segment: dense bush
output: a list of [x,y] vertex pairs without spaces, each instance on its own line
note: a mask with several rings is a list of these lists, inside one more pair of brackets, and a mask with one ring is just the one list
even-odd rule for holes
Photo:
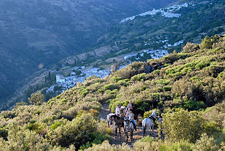
[[195,140],[200,138],[201,135],[204,131],[205,122],[206,122],[198,112],[189,112],[185,110],[181,109],[180,111],[176,112],[163,114],[163,124],[162,124],[164,131],[167,135],[166,136],[172,141],[178,141],[182,139],[192,142],[195,142]]
[[97,121],[89,114],[84,114],[80,117],[76,118],[70,122],[68,122],[64,125],[61,125],[55,129],[49,130],[46,135],[47,140],[53,145],[60,145],[64,147],[68,147],[70,144],[74,144],[76,148],[78,148],[82,145],[86,144],[87,141],[91,141],[90,137],[92,132],[94,132],[96,129],[96,123]]

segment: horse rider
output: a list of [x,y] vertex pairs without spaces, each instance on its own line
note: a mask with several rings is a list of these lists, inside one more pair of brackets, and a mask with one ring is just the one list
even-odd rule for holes
[[132,108],[133,111],[132,102],[130,100],[129,103],[127,107],[127,108],[129,112]]
[[154,109],[150,117],[149,115],[149,118],[153,120],[154,124],[157,117],[158,117],[156,111]]
[[120,109],[118,104],[115,110],[115,114],[119,117],[120,117]]
[[131,108],[129,112],[127,112],[126,117],[128,117],[129,120],[133,123],[135,130],[136,131],[137,131],[136,124],[135,119],[134,121],[134,117],[133,110]]
[[121,113],[121,115],[123,118],[126,114],[127,108],[123,106],[120,107]]

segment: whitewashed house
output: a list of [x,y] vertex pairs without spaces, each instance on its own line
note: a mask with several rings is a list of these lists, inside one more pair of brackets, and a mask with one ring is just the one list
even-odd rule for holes
[[65,80],[64,76],[60,75],[57,74],[56,77],[56,83],[65,83]]

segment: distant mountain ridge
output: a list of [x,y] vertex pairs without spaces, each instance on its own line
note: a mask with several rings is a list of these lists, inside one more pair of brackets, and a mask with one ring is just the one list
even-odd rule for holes
[[126,0],[128,1],[112,0],[105,1],[99,0],[94,0],[76,1],[72,0],[66,1],[44,0],[33,0],[29,1],[23,0],[0,0],[0,80],[0,99],[6,98],[14,92],[16,88],[21,87],[16,83],[29,76],[40,68],[48,66],[66,57],[83,52],[83,49],[88,47],[95,43],[98,37],[110,27],[124,18],[150,9],[163,7],[178,0],[163,0],[159,1],[153,0],[149,1],[137,0]]

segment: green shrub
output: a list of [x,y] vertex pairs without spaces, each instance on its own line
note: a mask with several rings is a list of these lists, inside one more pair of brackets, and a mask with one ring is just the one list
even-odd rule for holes
[[124,79],[126,80],[120,80],[116,83],[119,84],[120,86],[124,86],[127,87],[129,84],[129,79]]
[[39,133],[43,128],[40,124],[36,123],[32,124],[27,125],[27,129],[29,129],[31,131],[36,131],[34,132]]
[[163,92],[163,91],[162,87],[157,87],[157,92]]
[[111,112],[115,112],[116,106],[118,105],[122,106],[120,105],[123,105],[124,102],[118,101],[116,98],[115,100],[110,102],[109,108],[111,109]]
[[36,122],[36,120],[31,120],[30,123],[32,124]]
[[155,83],[158,84],[168,85],[170,82],[170,80],[162,79],[158,80],[156,80]]
[[38,110],[34,112],[34,114],[38,114],[38,116],[41,112],[42,111]]
[[117,82],[121,80],[123,80],[123,78],[116,76],[114,76],[109,79],[112,81]]
[[216,143],[216,142],[213,137],[208,137],[206,133],[202,134],[200,139],[196,141],[196,144],[192,146],[193,151],[201,151],[199,150],[204,151],[218,151],[219,149],[219,147]]
[[63,104],[67,103],[67,99],[63,98],[65,99],[61,99],[61,104]]
[[54,145],[60,145],[63,147],[67,147],[72,144],[74,144],[77,149],[81,148],[79,147],[91,141],[91,134],[96,131],[96,128],[97,122],[91,114],[87,113],[89,114],[82,114],[81,116],[74,119],[70,122],[69,121],[64,124],[66,125],[63,124],[54,129],[49,130],[46,135],[47,140],[51,142],[53,146]]
[[93,132],[95,133],[92,133],[90,137],[92,139],[90,141],[80,147],[81,150],[83,150],[87,148],[91,147],[95,144],[96,146],[96,144],[100,144],[104,141],[106,140],[110,140],[110,136],[106,134],[104,134],[97,132]]
[[141,139],[136,141],[133,146],[134,146],[134,150],[139,151],[148,151],[159,150],[160,146],[160,143],[156,141],[153,137],[147,136],[145,137],[144,137]]
[[125,101],[124,101],[122,105],[126,107],[127,107],[127,106],[129,103],[129,101],[127,100]]
[[164,128],[164,132],[166,133],[168,138],[172,141],[178,141],[182,139],[192,142],[195,142],[196,139],[200,138],[200,136],[204,130],[205,123],[205,119],[203,119],[200,113],[196,112],[189,112],[185,110],[181,109],[179,112],[167,113],[163,114],[163,120],[162,127]]
[[144,102],[142,102],[142,104],[137,108],[142,110],[145,111],[148,107],[148,103]]
[[[41,136],[36,132],[35,131],[31,131],[28,129],[20,129],[22,128],[13,124],[9,126],[9,130],[8,134],[7,141],[0,138],[0,146],[1,150],[18,151],[41,150],[51,150],[51,148],[54,148],[49,144],[51,143],[46,142],[43,137],[39,137]],[[43,143],[44,142],[46,143]]]
[[151,143],[156,140],[154,138],[149,136],[146,136],[142,138],[138,141],[142,142],[146,142]]
[[0,128],[0,139],[1,137],[5,140],[7,140],[8,134],[8,129],[4,128]]
[[192,148],[192,144],[186,141],[184,141],[180,140],[180,141],[172,143],[170,142],[164,142],[160,148],[160,151],[192,151],[191,146]]
[[118,91],[118,89],[115,89],[108,94],[116,94]]
[[96,91],[99,93],[100,93],[104,92],[101,88]]
[[183,104],[182,108],[190,110],[200,110],[206,108],[206,106],[204,102],[200,101],[201,102],[197,102],[190,100],[186,100],[188,101],[184,101]]
[[142,103],[142,99],[141,98],[137,98],[137,99],[134,103],[135,105],[140,106]]
[[145,79],[147,75],[146,73],[140,73],[142,74],[134,75],[135,76],[131,77],[131,81],[141,81],[141,79]]
[[110,94],[111,90],[105,90],[104,94],[105,93],[106,94]]
[[118,88],[118,86],[111,84],[106,85],[104,86],[105,90],[113,90]]
[[61,121],[60,122],[56,122],[51,125],[50,128],[53,130],[60,126],[60,125],[64,123]]
[[84,97],[89,93],[89,89],[85,89],[81,91],[82,96]]
[[172,87],[170,86],[165,86],[162,88],[166,91],[171,91]]

